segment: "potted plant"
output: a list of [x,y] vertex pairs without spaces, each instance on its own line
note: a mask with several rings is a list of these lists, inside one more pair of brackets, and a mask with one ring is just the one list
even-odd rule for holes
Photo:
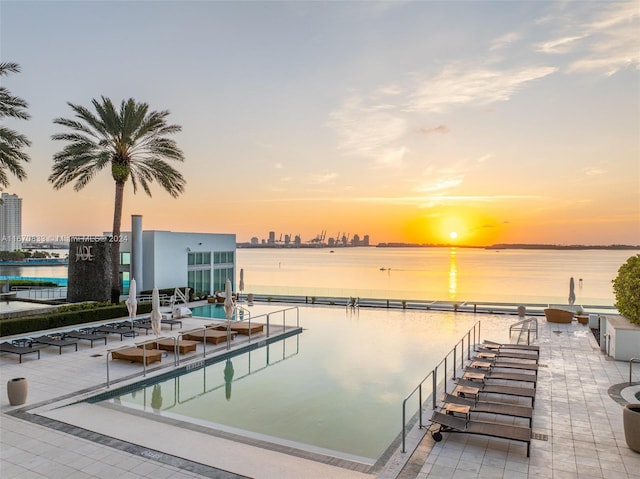
[[[630,323],[640,325],[640,303],[638,299],[640,296],[640,255],[630,257],[619,269],[617,277],[613,281],[613,287],[616,299],[615,306],[621,315],[627,319]],[[623,409],[623,422],[626,442],[630,449],[640,453],[640,404],[627,404]]]
[[623,410],[623,418],[625,437],[628,447],[634,451],[640,453],[640,404],[626,404]]
[[20,405],[25,403],[27,398],[28,388],[28,383],[27,378],[21,377],[19,378],[13,378],[7,382],[7,393],[10,405]]

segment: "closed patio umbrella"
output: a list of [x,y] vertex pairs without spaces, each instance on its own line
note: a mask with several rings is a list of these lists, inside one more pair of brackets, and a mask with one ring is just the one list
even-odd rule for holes
[[240,271],[240,276],[238,288],[240,292],[244,291],[244,271],[242,267]]
[[228,278],[225,283],[225,297],[224,304],[225,314],[227,321],[227,344],[230,348],[230,321],[233,316],[234,309],[234,305],[232,295],[231,281]]
[[155,286],[152,291],[152,300],[151,323],[152,330],[156,337],[160,335],[162,315],[160,311],[160,306],[159,291]]
[[575,303],[576,298],[574,289],[575,289],[574,279],[572,276],[570,279],[570,286],[569,284],[570,289],[568,301],[571,306]]
[[151,406],[154,411],[157,412],[161,409],[163,401],[161,387],[159,384],[154,384],[152,392],[151,402]]
[[231,287],[231,283],[229,279],[227,279],[225,285],[225,293],[224,306],[226,319],[229,320],[231,319],[233,315],[234,305]]
[[135,279],[133,277],[130,282],[129,289],[129,295],[125,302],[126,302],[127,307],[131,321],[132,329],[133,327],[133,321],[137,313],[137,299],[136,297],[137,293],[136,288],[137,288]]
[[225,389],[225,397],[229,402],[231,395],[231,385],[233,380],[234,374],[234,370],[233,365],[230,359],[227,359],[224,371]]

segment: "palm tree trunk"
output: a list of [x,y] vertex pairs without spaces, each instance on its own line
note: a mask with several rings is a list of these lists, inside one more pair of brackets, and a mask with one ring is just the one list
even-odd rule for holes
[[111,300],[111,304],[118,304],[119,302],[121,290],[120,289],[119,270],[120,250],[121,222],[123,201],[124,187],[125,183],[116,181],[113,224],[112,233],[111,255],[112,257],[112,277]]

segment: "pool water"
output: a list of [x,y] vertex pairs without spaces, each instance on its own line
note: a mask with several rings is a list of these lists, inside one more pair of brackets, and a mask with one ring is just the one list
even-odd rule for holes
[[[518,317],[499,315],[474,315],[465,313],[368,309],[353,313],[334,307],[300,306],[300,324],[305,329],[302,333],[221,362],[119,397],[118,402],[132,407],[215,427],[230,428],[235,432],[294,444],[298,447],[373,464],[402,432],[402,401],[426,375],[436,366],[478,319],[482,319],[482,337],[502,341],[508,340],[508,328]],[[267,306],[258,306],[251,310],[253,317],[261,313],[256,310]]]

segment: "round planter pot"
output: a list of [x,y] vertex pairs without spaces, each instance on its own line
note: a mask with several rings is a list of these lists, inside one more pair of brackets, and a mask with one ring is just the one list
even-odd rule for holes
[[10,405],[20,405],[25,403],[27,398],[28,388],[28,382],[26,378],[15,378],[7,381],[7,393]]
[[626,441],[629,448],[636,452],[640,453],[640,404],[627,404],[623,409],[623,420],[625,436]]

